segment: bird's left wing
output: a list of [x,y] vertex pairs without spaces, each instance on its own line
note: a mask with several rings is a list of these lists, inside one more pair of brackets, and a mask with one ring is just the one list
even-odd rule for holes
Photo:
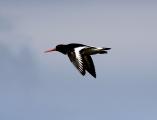
[[70,60],[73,64],[79,71],[84,77],[85,73],[85,70],[82,56],[80,53],[79,49],[74,49],[74,51],[70,51],[68,52],[68,56]]

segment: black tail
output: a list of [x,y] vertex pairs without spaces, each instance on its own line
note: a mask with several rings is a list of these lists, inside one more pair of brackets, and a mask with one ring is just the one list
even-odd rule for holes
[[107,51],[105,50],[110,50],[112,48],[104,48],[98,53],[101,54],[107,54]]
[[105,48],[102,50],[110,50],[112,48]]

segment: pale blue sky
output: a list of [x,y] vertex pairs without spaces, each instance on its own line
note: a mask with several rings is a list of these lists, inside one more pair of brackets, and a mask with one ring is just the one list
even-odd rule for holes
[[[0,2],[0,89],[0,120],[88,120],[136,120],[156,120],[157,118],[157,69],[157,20],[157,2],[137,0],[137,1],[122,0],[118,2],[114,0],[110,1],[96,1],[92,0],[80,1],[65,0],[61,1],[23,1],[14,0],[14,1],[5,0]],[[42,53],[48,48],[54,47],[58,44],[63,43],[76,42],[94,46],[103,46],[112,48],[108,55],[97,55],[93,57],[97,73],[97,80],[88,74],[84,77],[80,75],[78,71],[72,65],[67,57],[59,53],[47,54]]]

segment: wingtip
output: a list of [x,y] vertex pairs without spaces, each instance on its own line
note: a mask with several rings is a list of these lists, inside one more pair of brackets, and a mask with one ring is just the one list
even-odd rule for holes
[[90,74],[95,78],[96,78],[96,74]]

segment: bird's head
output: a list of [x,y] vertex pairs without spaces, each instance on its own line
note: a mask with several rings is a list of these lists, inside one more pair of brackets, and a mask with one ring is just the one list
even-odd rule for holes
[[66,45],[60,44],[55,47],[57,48],[50,49],[44,52],[46,53],[54,51],[57,51],[62,53],[65,54],[67,53],[67,50]]

